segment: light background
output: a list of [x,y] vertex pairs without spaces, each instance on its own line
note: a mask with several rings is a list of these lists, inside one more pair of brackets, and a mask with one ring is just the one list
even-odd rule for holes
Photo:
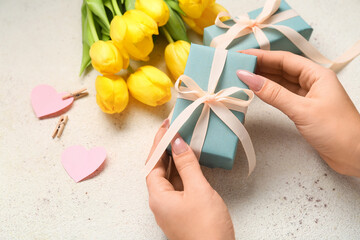
[[[128,107],[122,114],[110,115],[103,114],[95,103],[94,81],[98,73],[92,69],[85,77],[78,78],[82,50],[80,13],[81,1],[1,0],[0,5],[0,173],[0,239],[167,239],[158,227],[148,206],[148,197],[145,182],[141,172],[155,133],[163,119],[168,115],[174,101],[157,108],[147,107],[132,98]],[[243,151],[239,150],[238,158],[232,171],[202,168],[211,184],[224,199],[232,216],[238,239],[360,239],[360,179],[342,176],[332,171],[298,133],[289,119],[277,110],[256,99],[249,109],[246,125],[254,144],[258,161],[256,170],[250,178],[246,178],[247,166]],[[360,1],[356,0],[339,1],[331,0],[288,0],[288,3],[315,29],[310,41],[328,57],[334,58],[360,39],[359,23]],[[89,89],[90,96],[77,101],[68,113],[69,121],[61,139],[51,140],[51,134],[58,118],[39,121],[35,116],[30,105],[30,94],[33,87],[46,82],[56,88],[59,92],[76,90],[84,86]],[[60,162],[60,155],[65,148],[78,143],[86,147],[103,146],[107,150],[108,156],[104,170],[95,178],[76,184],[65,172]],[[339,78],[356,106],[360,110],[360,57],[350,64],[339,74]],[[263,6],[265,1],[217,0],[235,15]],[[164,40],[159,40],[160,45],[152,55],[152,62],[164,68],[162,62]]]

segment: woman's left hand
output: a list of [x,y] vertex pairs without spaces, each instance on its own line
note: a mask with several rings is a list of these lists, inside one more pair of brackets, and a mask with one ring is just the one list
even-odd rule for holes
[[[210,185],[202,173],[199,163],[190,147],[184,141],[178,134],[171,143],[172,149],[172,154],[176,169],[174,168],[168,180],[166,174],[169,163],[169,157],[165,152],[162,157],[146,179],[149,195],[149,204],[158,224],[170,240],[211,239],[235,239],[233,224],[227,208],[223,200],[220,196]],[[169,127],[169,121],[167,118],[160,128],[155,138],[153,146],[150,155],[154,150],[161,139]]]

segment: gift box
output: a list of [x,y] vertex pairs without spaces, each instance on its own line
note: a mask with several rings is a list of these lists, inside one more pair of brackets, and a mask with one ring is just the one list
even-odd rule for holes
[[[211,110],[207,132],[199,161],[201,165],[213,168],[217,167],[227,169],[231,169],[233,165],[239,140],[237,137],[219,117]],[[193,79],[203,91],[207,91],[209,77],[213,62],[215,48],[193,44],[192,43],[184,74]],[[241,69],[254,72],[256,65],[256,57],[231,51],[229,51],[226,60],[222,73],[216,88],[215,93],[220,90],[232,87],[248,88],[244,83],[240,81],[236,74],[237,70]],[[181,128],[179,132],[185,141],[189,144],[192,137],[194,128],[201,113],[204,104],[201,104]],[[172,124],[179,114],[192,103],[192,101],[180,98],[178,98],[175,105],[171,122]],[[231,95],[231,97],[247,100],[248,96],[242,91]],[[243,123],[244,121],[244,113],[231,110],[234,115]],[[170,145],[167,150],[171,153]]]
[[[301,51],[286,37],[278,31],[272,28],[262,28],[262,30],[268,39],[270,43],[270,50],[278,50],[289,51],[297,54],[301,54]],[[307,40],[309,40],[313,30],[310,25],[305,22],[301,16],[297,16],[278,22],[273,25],[281,25],[286,26],[291,28],[303,36]],[[251,32],[251,33],[233,40],[227,49],[236,51],[254,48],[260,48],[259,44],[254,35],[255,34]],[[210,46],[211,43],[214,38],[227,32],[228,29],[219,27],[215,25],[213,25],[204,29],[204,36],[203,41],[204,45]],[[291,7],[283,0],[280,5],[279,9],[274,13],[274,15],[291,9]],[[262,8],[257,9],[248,13],[249,18],[253,20],[262,12]],[[230,26],[234,25],[236,23],[232,20],[229,20],[224,23]]]

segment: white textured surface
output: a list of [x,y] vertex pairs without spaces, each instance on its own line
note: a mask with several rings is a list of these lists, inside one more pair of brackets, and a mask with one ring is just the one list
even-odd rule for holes
[[[112,116],[103,114],[96,105],[94,83],[97,74],[93,69],[83,78],[77,78],[81,56],[80,1],[0,0],[0,26],[1,32],[0,55],[0,213],[0,239],[166,239],[156,224],[148,205],[147,189],[141,171],[157,128],[170,110],[173,102],[158,108],[146,107],[133,99],[124,113]],[[360,239],[360,183],[358,179],[340,176],[327,167],[312,148],[302,139],[291,122],[277,110],[256,99],[249,110],[246,126],[254,142],[258,160],[257,168],[250,178],[246,180],[247,169],[242,149],[233,171],[203,169],[207,178],[224,199],[232,215],[238,239]],[[334,58],[360,38],[359,23],[360,1],[356,0],[339,1],[331,0],[288,0],[289,4],[300,13],[303,18],[315,28],[311,42],[327,56]],[[58,118],[39,121],[35,116],[30,105],[30,94],[32,87],[42,83],[50,84],[60,91],[71,91],[86,85],[91,95],[75,102],[69,113],[69,122],[61,139],[52,140],[50,136]],[[108,157],[104,170],[93,179],[76,184],[65,172],[60,162],[60,156],[64,148],[76,144],[81,144],[87,147],[102,146],[106,148]],[[339,73],[339,77],[355,104],[360,110],[360,57]],[[260,7],[265,1],[218,0],[235,15]],[[162,48],[152,55],[155,63],[160,64]]]

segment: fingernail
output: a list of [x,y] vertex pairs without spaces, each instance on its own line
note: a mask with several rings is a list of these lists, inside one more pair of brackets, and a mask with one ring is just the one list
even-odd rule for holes
[[174,139],[173,140],[171,145],[172,147],[173,152],[177,155],[178,155],[187,151],[188,150],[188,146],[187,144],[182,138],[179,134],[176,134]]
[[160,128],[169,128],[170,124],[170,122],[168,118],[166,118],[163,122]]
[[264,79],[257,75],[247,71],[243,70],[238,70],[237,73],[238,78],[246,84],[252,90],[256,92],[260,90],[263,87],[264,83]]

